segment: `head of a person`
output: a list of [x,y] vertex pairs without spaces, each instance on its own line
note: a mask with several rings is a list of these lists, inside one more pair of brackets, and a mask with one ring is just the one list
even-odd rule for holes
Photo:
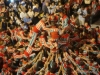
[[39,4],[37,2],[36,5],[37,9],[39,6]]
[[5,18],[1,18],[3,19],[0,21],[5,22]]
[[46,18],[47,19],[45,15],[42,19],[45,23],[46,22]]
[[73,14],[71,17],[71,18],[75,18]]
[[49,3],[47,2],[44,4],[47,6],[49,6]]
[[52,2],[52,6],[56,5],[54,4],[56,3]]
[[56,9],[59,9],[59,6],[56,6]]
[[84,6],[81,6],[81,10],[84,10]]
[[29,9],[30,13],[32,10],[30,7]]
[[97,32],[99,30],[99,26],[98,25],[95,29]]
[[12,24],[13,22],[14,21],[10,19],[9,23]]
[[63,14],[65,13],[61,12],[59,13],[60,17],[63,17]]
[[84,25],[86,28],[88,26],[88,22],[85,22]]
[[3,11],[0,15],[2,18],[4,15]]
[[61,2],[58,2],[58,5],[62,5]]
[[42,30],[41,35],[45,35],[45,32],[43,31]]
[[46,12],[45,17],[48,18],[50,17],[48,12],[47,14]]
[[22,20],[21,25],[22,26],[26,25],[25,24]]

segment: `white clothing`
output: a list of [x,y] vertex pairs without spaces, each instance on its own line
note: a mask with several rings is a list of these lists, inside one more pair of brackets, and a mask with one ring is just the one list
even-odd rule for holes
[[55,13],[56,9],[56,6],[52,6],[48,8],[49,13],[51,14]]
[[22,19],[27,17],[28,16],[27,13],[21,12],[20,15],[21,20]]
[[36,7],[37,6],[33,6],[33,11]]
[[78,14],[79,14],[78,18],[80,23],[80,25],[84,25],[85,19],[83,16],[83,10],[79,9],[78,10]]
[[34,14],[34,12],[32,11],[28,11],[28,13],[27,13],[30,18],[33,18]]

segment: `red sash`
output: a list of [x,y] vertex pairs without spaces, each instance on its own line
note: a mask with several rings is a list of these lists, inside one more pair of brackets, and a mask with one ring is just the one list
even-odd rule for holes
[[26,51],[23,53],[28,57],[29,57],[29,53]]
[[49,72],[48,71],[47,75],[56,75],[52,73],[52,74]]
[[35,25],[32,30],[37,33],[40,31],[36,28],[36,27]]

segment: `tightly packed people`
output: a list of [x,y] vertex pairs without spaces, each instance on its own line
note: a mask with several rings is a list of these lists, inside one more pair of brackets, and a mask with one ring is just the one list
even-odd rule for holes
[[100,16],[99,11],[100,13],[100,1],[97,2],[96,0],[91,1],[91,4],[84,4],[84,1],[80,0],[69,0],[65,2],[67,3],[61,2],[64,0],[28,0],[21,0],[9,2],[9,1],[0,0],[0,75],[100,75],[100,30],[99,26],[98,26],[94,28],[91,27],[91,17],[93,20],[93,18],[96,13],[99,17]]

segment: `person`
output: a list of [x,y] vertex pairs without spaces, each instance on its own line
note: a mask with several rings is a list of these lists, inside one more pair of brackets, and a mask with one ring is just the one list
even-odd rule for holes
[[59,36],[59,29],[54,25],[53,24],[49,30],[48,29],[49,36],[50,36],[52,40],[58,40]]
[[33,45],[33,44],[35,41],[37,34],[42,30],[40,29],[44,30],[47,30],[46,26],[45,28],[45,24],[46,18],[44,16],[34,27],[33,25],[32,32],[32,39],[30,41],[29,45]]
[[2,19],[1,24],[1,28],[3,31],[7,30],[7,22],[4,21],[7,19],[3,18]]
[[[19,42],[23,40],[24,39],[28,39],[28,38],[24,36],[24,31],[20,28],[22,27],[18,27],[18,29],[16,29],[16,36]],[[17,33],[17,31],[18,31],[18,32]]]
[[78,12],[78,17],[80,24],[80,25],[84,25],[85,19],[83,16],[83,12],[84,8],[82,5],[81,8],[78,9],[77,14]]
[[62,29],[63,27],[64,29],[68,27],[68,23],[69,19],[68,16],[61,12],[60,14],[61,20]]
[[44,13],[45,14],[49,12],[48,9],[49,3],[47,2],[46,1],[44,6],[43,4],[42,10]]
[[41,8],[40,8],[38,3],[35,4],[36,6],[33,11],[36,12],[40,12],[41,10]]
[[27,13],[28,15],[31,19],[34,17],[34,13],[30,7]]
[[49,48],[49,47],[46,41],[46,36],[45,32],[41,32],[41,34],[39,38],[40,46],[44,46]]

